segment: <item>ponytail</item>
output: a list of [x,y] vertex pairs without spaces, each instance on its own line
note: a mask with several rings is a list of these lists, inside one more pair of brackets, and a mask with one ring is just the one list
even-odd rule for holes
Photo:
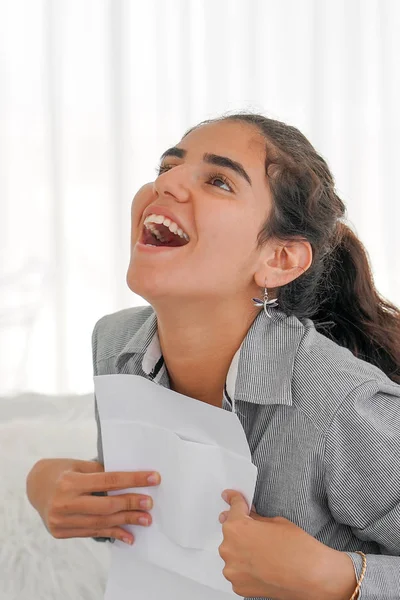
[[350,228],[339,221],[334,247],[327,259],[329,266],[320,281],[317,292],[319,299],[317,312],[313,317],[316,327],[325,335],[340,345],[348,348],[357,357],[375,365],[396,383],[400,383],[400,311],[392,304],[381,297],[375,287],[368,258],[364,246]]

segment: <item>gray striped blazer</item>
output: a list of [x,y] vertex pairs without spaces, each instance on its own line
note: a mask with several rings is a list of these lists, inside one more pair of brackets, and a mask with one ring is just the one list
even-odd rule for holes
[[[249,330],[240,350],[233,387],[225,391],[223,409],[232,411],[232,403],[243,426],[258,473],[254,504],[259,515],[266,516],[283,516],[295,523],[324,544],[348,553],[359,576],[361,569],[361,557],[354,551],[361,550],[367,554],[368,566],[361,593],[362,600],[399,600],[400,593],[400,386],[391,381],[383,372],[317,332],[311,320],[288,317],[278,309],[271,309],[271,320],[261,312]],[[130,308],[104,317],[95,326],[92,338],[94,374],[135,374],[155,380],[160,385],[169,386],[168,373],[154,350],[157,333],[157,319],[152,307]],[[103,463],[100,423],[95,403],[95,415],[98,427],[98,460]],[[147,350],[152,347],[150,362]]]

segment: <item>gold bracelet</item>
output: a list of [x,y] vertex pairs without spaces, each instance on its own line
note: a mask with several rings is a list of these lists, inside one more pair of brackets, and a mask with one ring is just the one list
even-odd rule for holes
[[363,581],[365,575],[367,563],[367,559],[365,554],[360,551],[355,552],[362,556],[363,563],[362,564],[362,568],[359,580],[358,580],[356,588],[350,599],[351,600],[356,600],[358,597],[358,593],[360,589],[362,581]]

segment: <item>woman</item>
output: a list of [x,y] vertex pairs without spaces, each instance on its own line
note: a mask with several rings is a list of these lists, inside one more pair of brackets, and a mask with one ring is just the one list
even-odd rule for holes
[[[235,410],[242,423],[259,474],[252,512],[236,491],[226,490],[227,511],[220,516],[224,538],[219,550],[225,562],[224,574],[240,596],[282,599],[346,599],[350,598],[381,599],[400,598],[400,485],[398,479],[400,448],[400,312],[376,293],[363,246],[343,221],[345,211],[326,163],[297,129],[258,115],[238,114],[199,124],[163,154],[157,179],[138,190],[131,207],[131,256],[127,277],[129,288],[147,300],[152,306],[125,310],[99,320],[93,334],[94,374],[129,373],[141,375],[183,394],[228,410]],[[135,494],[96,498],[93,494],[143,485],[149,476],[156,486],[162,473],[103,473],[100,424],[98,420],[98,462],[45,459],[36,464],[28,477],[28,496],[54,537],[92,536],[101,539],[119,538],[132,543],[132,536],[119,526],[128,523],[150,525],[152,500]]]

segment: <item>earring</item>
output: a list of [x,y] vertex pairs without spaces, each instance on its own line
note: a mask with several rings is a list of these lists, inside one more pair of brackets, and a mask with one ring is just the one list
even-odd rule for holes
[[278,306],[278,302],[276,298],[274,299],[269,300],[269,297],[267,287],[267,283],[265,282],[264,292],[264,296],[262,300],[258,298],[253,298],[253,304],[259,308],[263,307],[265,314],[270,318],[272,318],[268,310],[268,308],[273,308]]

